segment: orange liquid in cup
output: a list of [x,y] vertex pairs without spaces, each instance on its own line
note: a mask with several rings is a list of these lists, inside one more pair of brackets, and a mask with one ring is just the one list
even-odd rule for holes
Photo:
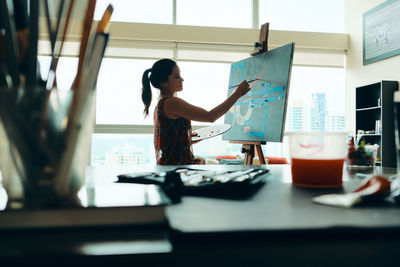
[[338,187],[342,186],[342,179],[344,159],[306,159],[292,158],[291,166],[292,174],[292,178],[293,184],[298,186],[313,187]]

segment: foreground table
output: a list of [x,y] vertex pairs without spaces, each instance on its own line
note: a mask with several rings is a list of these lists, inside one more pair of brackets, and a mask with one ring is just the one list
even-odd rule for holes
[[[400,210],[398,206],[390,202],[347,209],[319,205],[312,202],[312,197],[327,193],[351,192],[361,180],[345,169],[343,189],[311,189],[296,187],[291,185],[290,165],[270,165],[265,185],[247,199],[239,200],[183,196],[182,202],[167,207],[169,226],[159,228],[133,227],[99,227],[91,229],[67,229],[0,232],[0,256],[3,263],[30,263],[41,262],[45,259],[50,263],[61,265],[82,264],[125,264],[154,266],[165,265],[188,266],[255,266],[268,265],[291,266],[295,265],[310,266],[352,266],[397,266],[398,250],[400,246]],[[134,171],[155,170],[168,170],[174,166],[139,166],[122,168],[93,167],[88,169],[88,182],[101,183],[105,184],[115,182],[117,174]],[[226,166],[190,166],[197,168],[232,169],[250,168],[246,166]],[[396,173],[396,169],[376,168],[373,172],[390,176]]]
[[[168,213],[173,231],[174,248],[181,257],[189,260],[197,255],[198,250],[208,257],[199,257],[196,262],[198,266],[209,264],[210,260],[215,266],[227,264],[237,266],[260,266],[264,265],[283,266],[398,266],[397,256],[400,245],[400,207],[391,201],[372,205],[368,205],[347,209],[320,205],[312,202],[312,198],[322,194],[352,192],[362,180],[345,168],[344,175],[344,187],[337,189],[315,189],[296,187],[291,184],[290,165],[272,165],[268,167],[271,171],[264,186],[252,197],[245,201],[239,200],[213,199],[186,197],[182,203],[168,208]],[[393,169],[376,168],[373,173],[393,176],[397,171]]]

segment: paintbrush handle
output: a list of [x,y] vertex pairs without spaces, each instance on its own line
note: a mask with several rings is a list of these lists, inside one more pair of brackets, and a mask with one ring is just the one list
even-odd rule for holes
[[85,16],[83,27],[81,42],[79,55],[79,59],[77,72],[72,89],[78,89],[80,85],[80,81],[81,79],[84,62],[85,57],[89,38],[91,29],[91,26],[93,22],[94,13],[96,4],[96,0],[89,0],[88,5]]
[[114,9],[112,5],[110,4],[109,4],[104,12],[102,17],[97,26],[96,33],[103,32],[105,32],[108,27]]

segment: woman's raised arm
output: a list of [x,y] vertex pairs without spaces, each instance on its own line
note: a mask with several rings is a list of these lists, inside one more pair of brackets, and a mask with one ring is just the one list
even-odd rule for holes
[[191,104],[178,97],[173,97],[166,100],[164,106],[164,111],[167,116],[172,119],[176,119],[182,117],[191,120],[205,122],[214,122],[228,111],[240,97],[246,94],[250,90],[250,86],[246,81],[242,81],[234,92],[223,102],[209,111],[197,106]]

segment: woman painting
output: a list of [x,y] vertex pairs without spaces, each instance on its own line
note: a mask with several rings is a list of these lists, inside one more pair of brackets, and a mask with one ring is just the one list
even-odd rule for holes
[[245,81],[241,82],[237,88],[227,99],[217,106],[208,111],[202,108],[191,104],[176,96],[176,93],[183,90],[183,79],[180,74],[180,70],[175,61],[168,59],[161,59],[143,73],[142,80],[142,100],[144,104],[144,113],[146,117],[149,113],[149,108],[152,98],[151,85],[160,90],[160,98],[154,112],[154,142],[157,164],[166,165],[185,165],[194,163],[194,157],[192,149],[192,135],[191,121],[213,122],[225,114],[241,96],[245,95],[250,89],[249,84]]

